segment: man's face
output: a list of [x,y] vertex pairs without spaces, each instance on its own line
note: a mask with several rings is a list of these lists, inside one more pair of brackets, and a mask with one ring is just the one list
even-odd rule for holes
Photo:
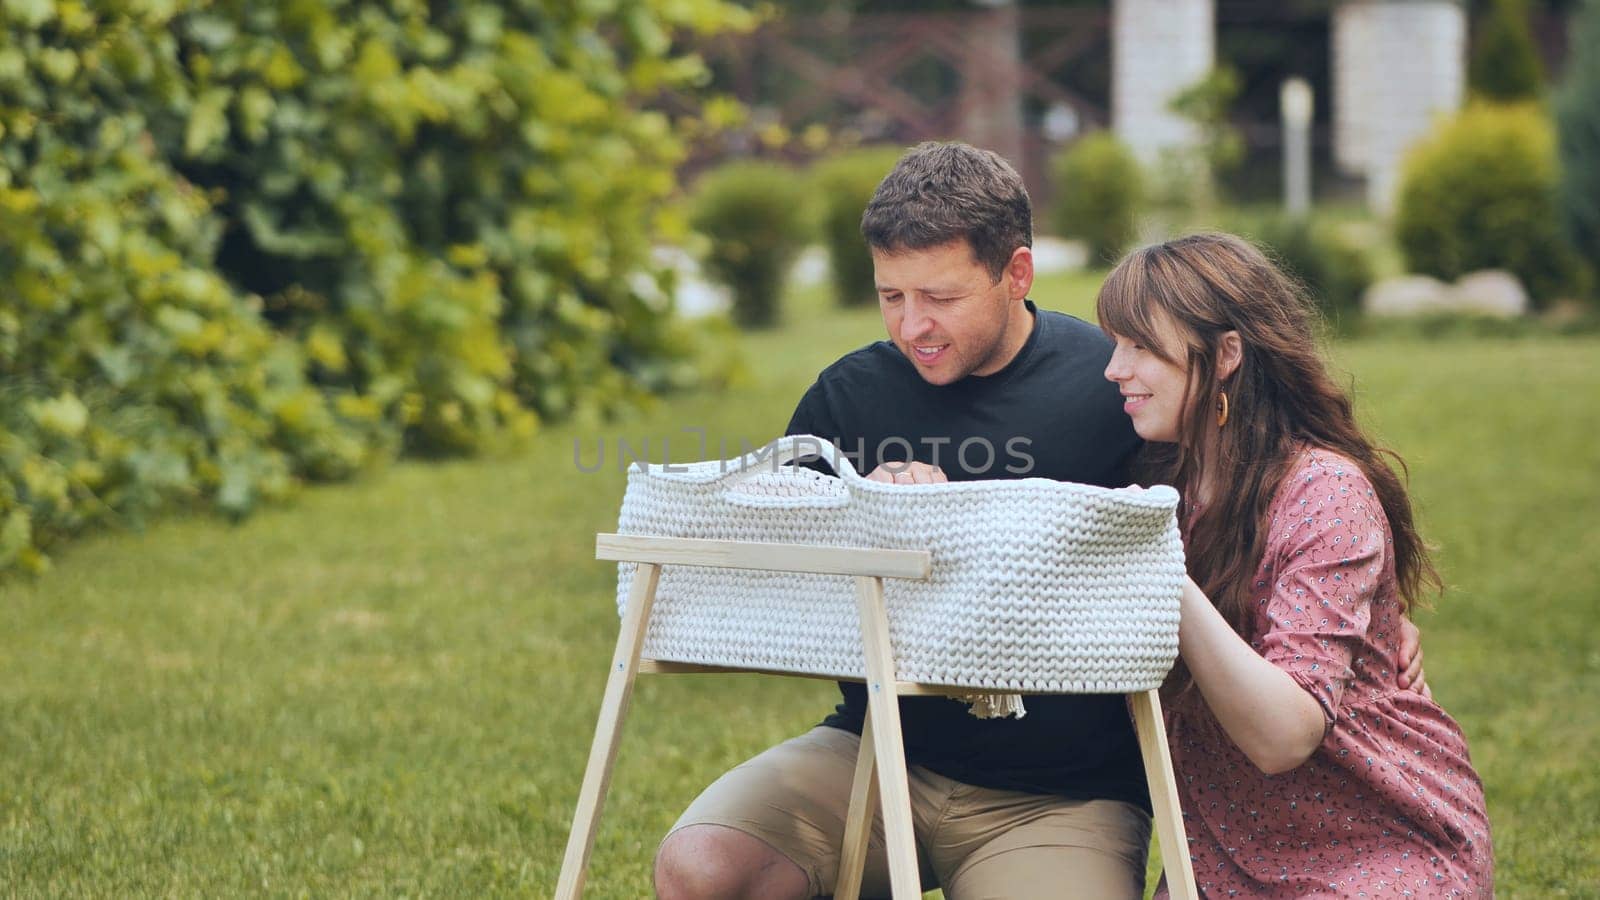
[[973,255],[965,239],[935,247],[891,253],[872,250],[880,308],[889,337],[927,383],[938,385],[950,384],[971,374],[988,375],[1001,370],[1025,344],[1033,323],[1022,301],[1032,283],[1031,250],[1019,247],[997,282]]

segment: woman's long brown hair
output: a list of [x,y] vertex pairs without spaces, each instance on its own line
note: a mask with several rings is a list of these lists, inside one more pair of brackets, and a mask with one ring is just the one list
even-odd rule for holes
[[[1388,460],[1406,469],[1398,455],[1374,445],[1357,424],[1349,397],[1330,376],[1317,347],[1317,316],[1304,290],[1250,243],[1229,234],[1201,233],[1133,251],[1108,275],[1097,296],[1097,314],[1104,331],[1137,342],[1162,359],[1190,370],[1190,382],[1180,415],[1177,444],[1148,446],[1140,477],[1175,486],[1189,504],[1204,478],[1217,489],[1200,510],[1185,507],[1182,516],[1189,573],[1238,633],[1251,638],[1252,588],[1265,551],[1268,507],[1304,445],[1332,450],[1356,462],[1371,483],[1389,523],[1402,610],[1443,585],[1417,529],[1404,484]],[[1230,330],[1239,333],[1243,351],[1241,363],[1226,379],[1217,378],[1221,337]],[[1181,663],[1167,683],[1169,697],[1183,701],[1192,681]],[[1162,318],[1175,325],[1185,345],[1176,352],[1162,341]],[[1218,427],[1219,392],[1227,392],[1229,415],[1225,426]]]

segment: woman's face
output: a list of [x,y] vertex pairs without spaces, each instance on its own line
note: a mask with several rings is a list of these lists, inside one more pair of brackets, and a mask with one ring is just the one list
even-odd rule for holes
[[1107,379],[1117,384],[1123,397],[1123,410],[1131,418],[1134,429],[1146,441],[1176,443],[1179,439],[1179,421],[1186,398],[1190,377],[1187,367],[1169,362],[1152,350],[1159,349],[1169,357],[1187,359],[1187,353],[1176,326],[1167,317],[1158,315],[1156,322],[1161,348],[1153,348],[1115,334],[1115,348],[1104,374]]

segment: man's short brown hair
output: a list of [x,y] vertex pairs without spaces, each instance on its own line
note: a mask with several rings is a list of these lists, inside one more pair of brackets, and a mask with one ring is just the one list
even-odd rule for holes
[[1032,245],[1031,204],[1021,176],[1005,159],[993,152],[958,142],[924,142],[908,151],[878,186],[863,215],[861,230],[870,248],[886,253],[925,249],[965,239],[976,261],[984,265],[997,281],[1017,247]]

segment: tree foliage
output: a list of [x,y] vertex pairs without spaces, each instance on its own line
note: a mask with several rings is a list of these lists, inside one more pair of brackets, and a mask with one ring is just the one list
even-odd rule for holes
[[1541,94],[1543,78],[1542,66],[1529,24],[1527,0],[1491,0],[1488,11],[1480,20],[1469,63],[1468,80],[1471,93],[1488,100],[1507,102],[1537,99]]
[[573,6],[529,1],[438,4],[419,0],[258,3],[236,0],[95,4],[74,0],[6,0],[0,19],[0,569],[42,567],[45,545],[96,520],[126,519],[188,497],[240,515],[305,478],[343,478],[401,445],[419,453],[469,452],[503,436],[531,433],[540,417],[602,414],[700,376],[690,356],[691,337],[669,318],[671,275],[650,260],[653,239],[683,228],[661,212],[687,139],[701,122],[646,110],[641,101],[669,88],[691,98],[706,70],[673,36],[740,26],[748,14],[718,0],[634,0]]
[[1562,173],[1558,194],[1564,229],[1573,245],[1595,272],[1600,273],[1600,0],[1590,0],[1574,19],[1571,55],[1568,60],[1563,87],[1556,104],[1558,147]]

